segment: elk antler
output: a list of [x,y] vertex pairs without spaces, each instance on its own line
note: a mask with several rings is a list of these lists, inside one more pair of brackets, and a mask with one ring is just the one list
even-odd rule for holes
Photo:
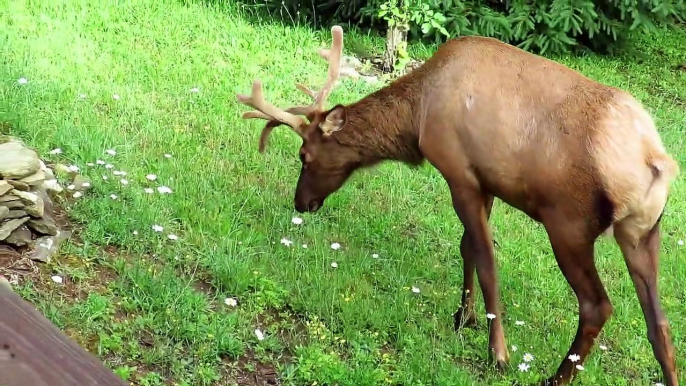
[[252,118],[259,118],[278,121],[291,127],[297,134],[302,134],[301,126],[302,126],[306,123],[303,118],[292,114],[276,107],[265,101],[262,91],[262,85],[261,81],[257,80],[253,82],[251,97],[238,93],[237,98],[240,102],[253,108],[259,111],[250,111],[243,114],[243,119]]
[[343,29],[339,26],[335,26],[331,29],[333,40],[331,49],[321,49],[319,53],[321,57],[328,60],[329,64],[327,81],[320,91],[316,92],[300,84],[295,85],[299,90],[311,97],[315,101],[309,106],[300,106],[293,108],[299,111],[303,111],[307,114],[313,111],[319,111],[323,110],[324,104],[334,87],[336,82],[339,78],[342,52],[343,46]]
[[314,100],[311,105],[291,107],[285,110],[280,109],[270,104],[264,100],[261,81],[257,80],[253,83],[251,96],[237,94],[237,99],[241,103],[256,109],[256,111],[249,111],[242,114],[243,119],[257,118],[268,120],[261,134],[259,151],[263,152],[267,138],[273,129],[282,124],[286,124],[302,137],[304,133],[302,129],[307,123],[300,115],[308,116],[315,111],[321,111],[325,102],[332,90],[340,74],[340,66],[343,44],[343,30],[339,25],[332,27],[333,42],[330,49],[321,49],[319,53],[324,59],[328,59],[329,65],[327,82],[318,93],[299,84],[295,86]]

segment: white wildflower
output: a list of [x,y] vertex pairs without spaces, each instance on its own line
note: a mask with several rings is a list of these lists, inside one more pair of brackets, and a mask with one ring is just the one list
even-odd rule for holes
[[157,187],[158,192],[162,194],[168,193],[172,193],[172,191],[169,187],[163,186],[159,186],[161,187]]
[[195,87],[193,88],[191,88],[190,91],[192,93],[197,93],[199,92],[199,88]]
[[144,191],[145,193],[150,194],[154,193],[154,189],[150,188],[145,188]]
[[338,264],[336,262],[332,262],[331,265],[332,268],[338,268]]
[[22,77],[23,78],[19,78],[17,82],[20,84],[24,84],[28,83],[28,80],[27,79]]
[[487,318],[491,320],[492,320],[496,318],[496,315],[492,313],[487,313]]
[[341,245],[339,243],[335,242],[331,244],[331,248],[335,250],[336,250],[340,249]]
[[234,307],[238,306],[237,305],[237,300],[234,298],[226,298],[224,302],[227,306]]
[[102,177],[103,180],[108,180],[108,176],[104,175]]
[[106,169],[110,169],[114,168],[114,165],[110,164],[106,164],[105,167]]
[[77,191],[78,192],[75,192],[72,196],[75,198],[80,198],[82,195],[82,193]]
[[165,229],[161,226],[156,224],[152,226],[153,231],[157,232],[161,232]]
[[138,235],[138,231],[133,231],[133,233],[132,231],[133,235]]
[[280,240],[281,244],[282,244],[286,246],[290,246],[294,243],[292,241],[287,239],[288,238],[283,238]]
[[174,234],[170,234],[166,237],[168,237],[168,239],[173,240],[173,241],[178,239],[178,236]]
[[530,362],[535,359],[533,355],[529,353],[525,353],[523,356],[523,360],[526,362]]
[[519,348],[515,345],[512,345],[511,348],[513,352],[516,352],[518,349]]
[[302,248],[307,249],[308,247],[308,245],[306,244],[302,244]]
[[67,169],[71,172],[75,172],[79,170],[79,167],[75,165],[69,165]]
[[571,362],[576,362],[580,360],[582,358],[577,354],[572,354],[569,356],[569,360],[573,361]]
[[599,348],[604,351],[605,351],[609,348],[605,345],[599,345]]
[[684,240],[678,240],[678,245],[683,246],[684,244]]
[[376,259],[379,258],[379,254],[375,253],[373,255],[372,253],[372,258]]
[[412,289],[411,289],[413,293],[420,293],[420,289],[418,287],[412,286]]
[[582,371],[584,370],[584,367],[583,366],[579,364],[580,365],[576,365],[577,370]]
[[117,94],[113,94],[113,96],[112,96],[114,100],[119,100],[120,98],[121,97]]
[[530,366],[526,363],[522,363],[518,365],[518,367],[520,372],[527,372],[529,370]]
[[86,164],[88,165],[87,166],[91,167],[95,166],[95,164],[91,162],[90,162]]
[[260,341],[264,340],[264,335],[260,329],[255,329],[255,331],[254,332],[258,340]]
[[101,165],[105,165],[105,161],[101,160],[97,160],[96,163],[96,164]]
[[157,176],[154,174],[150,174],[146,175],[146,178],[151,181],[153,181],[157,179]]
[[111,199],[116,200],[118,198],[117,195],[113,194],[111,194],[110,197]]
[[107,148],[106,153],[109,155],[113,156],[117,154],[116,150],[112,149],[108,149]]
[[515,320],[515,325],[521,326],[525,324],[525,323],[526,322],[522,321],[517,320],[516,322]]
[[167,158],[171,158],[172,156],[172,155],[167,153],[163,155],[165,156],[163,157]]
[[292,219],[292,223],[296,225],[299,225],[303,223],[303,219],[299,217],[293,217]]
[[122,185],[128,185],[129,183],[130,182],[126,179],[121,179],[120,182]]
[[54,282],[59,284],[63,283],[63,278],[60,276],[54,275],[56,276],[52,276],[51,278]]
[[57,154],[61,154],[62,152],[63,151],[59,148],[56,148],[52,150],[48,153],[53,155]]

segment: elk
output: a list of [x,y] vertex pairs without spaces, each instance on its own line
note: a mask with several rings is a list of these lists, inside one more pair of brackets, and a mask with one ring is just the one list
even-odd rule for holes
[[297,88],[312,98],[313,104],[280,109],[265,101],[260,80],[254,81],[251,96],[237,94],[237,101],[255,110],[243,113],[243,119],[266,119],[258,150],[263,153],[267,139],[274,128],[285,124],[303,139],[299,152],[302,165],[293,201],[297,212],[317,212],[328,196],[340,189],[353,172],[389,160],[417,167],[426,160],[442,174],[450,191],[453,207],[464,229],[459,246],[463,262],[463,284],[461,304],[453,316],[456,329],[475,324],[473,291],[475,270],[488,314],[489,355],[501,370],[510,362],[502,322],[492,238],[488,225],[494,196],[543,225],[549,239],[557,264],[577,297],[579,318],[576,336],[555,374],[540,384],[565,385],[572,381],[613,309],[594,263],[594,244],[601,234],[611,231],[621,250],[646,320],[648,338],[668,386],[678,386],[674,349],[667,320],[660,304],[657,285],[660,225],[671,182],[681,173],[678,164],[666,151],[651,116],[630,93],[597,82],[561,64],[489,37],[462,37],[448,40],[420,67],[352,104],[323,107],[339,75],[343,41],[342,28],[334,25],[332,48],[320,50],[320,55],[329,62],[328,77],[322,89],[316,92],[298,84]]

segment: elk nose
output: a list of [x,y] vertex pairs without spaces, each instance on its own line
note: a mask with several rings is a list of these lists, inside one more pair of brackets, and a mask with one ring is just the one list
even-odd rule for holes
[[320,202],[316,200],[313,200],[309,202],[308,207],[308,211],[311,212],[315,212],[321,207],[321,203]]

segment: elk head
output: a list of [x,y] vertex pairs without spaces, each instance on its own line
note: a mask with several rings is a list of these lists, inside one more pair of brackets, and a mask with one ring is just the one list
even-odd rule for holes
[[328,110],[323,110],[324,104],[332,90],[340,74],[340,66],[343,44],[343,32],[341,27],[335,25],[332,29],[333,41],[331,49],[320,49],[320,56],[328,60],[329,64],[327,81],[321,90],[316,92],[299,84],[295,86],[314,100],[310,106],[297,106],[283,110],[272,105],[264,99],[261,81],[257,80],[253,83],[251,96],[237,94],[238,102],[256,109],[242,114],[243,119],[259,118],[267,120],[259,141],[259,152],[263,152],[269,135],[275,127],[285,125],[289,127],[302,138],[303,142],[299,152],[300,159],[302,164],[294,199],[295,209],[300,212],[314,212],[321,208],[325,199],[342,186],[347,179],[359,165],[359,157],[356,151],[337,142],[333,135],[346,125],[346,106],[338,105]]

